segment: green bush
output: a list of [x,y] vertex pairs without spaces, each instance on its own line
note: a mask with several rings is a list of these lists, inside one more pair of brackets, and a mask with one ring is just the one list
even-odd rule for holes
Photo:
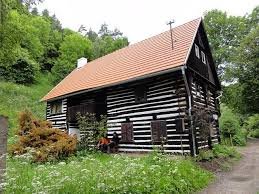
[[201,150],[198,155],[196,159],[196,161],[210,161],[214,158],[214,154],[213,154],[212,150]]
[[246,145],[246,138],[247,134],[246,130],[242,130],[240,124],[240,118],[230,109],[226,106],[222,105],[221,108],[222,113],[220,118],[219,121],[219,125],[223,139],[223,142],[228,145],[239,145],[241,146]]
[[250,132],[250,136],[255,138],[259,138],[259,129],[255,129],[257,130],[252,130],[254,131]]
[[213,147],[213,153],[215,157],[220,158],[225,158],[229,157],[234,158],[238,158],[240,155],[234,147],[218,144]]
[[196,161],[204,162],[205,161],[210,161],[214,159],[215,158],[239,158],[240,156],[240,155],[235,148],[236,147],[224,145],[218,144],[216,146],[215,144],[212,150],[201,150],[199,154],[196,158]]
[[227,107],[223,105],[221,108],[221,112],[222,112],[219,122],[219,127],[220,125],[221,132],[224,137],[228,137],[232,136],[233,137],[237,132],[240,128],[239,118],[232,112],[232,110]]
[[246,130],[240,129],[233,137],[233,141],[234,145],[243,146],[245,146],[247,142],[247,134]]
[[39,65],[33,60],[31,58],[28,53],[24,50],[23,50],[19,52],[18,52],[14,63],[6,67],[2,68],[2,70],[0,70],[0,76],[4,77],[5,79],[6,80],[21,84],[31,84],[35,82],[37,74],[39,73]]
[[246,122],[246,125],[245,126],[249,132],[249,136],[257,138],[259,138],[259,114],[255,114],[249,117],[248,118]]

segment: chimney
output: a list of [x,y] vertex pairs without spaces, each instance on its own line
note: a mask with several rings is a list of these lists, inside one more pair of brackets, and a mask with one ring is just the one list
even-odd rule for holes
[[83,58],[78,59],[77,62],[77,67],[78,69],[82,67],[86,64],[87,64],[87,58],[81,57]]

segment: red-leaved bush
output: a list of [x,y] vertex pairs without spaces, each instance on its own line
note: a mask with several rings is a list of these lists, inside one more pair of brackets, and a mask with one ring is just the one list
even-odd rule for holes
[[19,139],[16,144],[13,145],[10,150],[12,155],[21,155],[27,153],[29,150],[32,154],[33,162],[43,162],[57,160],[62,159],[69,156],[75,152],[77,143],[76,138],[71,136],[64,132],[59,129],[52,128],[51,124],[47,121],[39,120],[40,119],[35,119],[31,112],[25,111],[20,113],[19,118]]

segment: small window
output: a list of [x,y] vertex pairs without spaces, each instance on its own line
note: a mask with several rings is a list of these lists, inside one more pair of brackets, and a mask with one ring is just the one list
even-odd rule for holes
[[131,122],[124,122],[126,123],[122,123],[121,126],[121,141],[124,142],[133,142],[133,123]]
[[202,62],[205,64],[206,64],[206,57],[203,51],[201,51]]
[[183,118],[180,118],[175,120],[176,124],[176,132],[179,133],[183,133],[185,129],[185,123]]
[[197,97],[202,97],[202,87],[199,85],[197,85],[197,88],[196,93]]
[[167,128],[166,121],[164,120],[153,120],[152,122],[151,120],[151,125],[152,141],[155,142],[162,142],[163,140],[166,141],[167,135]]
[[204,49],[205,49],[202,39],[201,35],[202,34],[198,33],[198,41],[200,46]]
[[147,100],[147,91],[146,87],[142,86],[140,86],[136,88],[135,91],[135,102],[137,103],[146,102]]
[[51,105],[51,114],[57,114],[62,112],[62,102],[60,101],[56,102],[53,102]]
[[197,58],[200,58],[199,49],[198,45],[195,44],[195,53]]
[[212,99],[211,98],[211,94],[208,89],[206,94],[208,95],[206,95],[207,99],[207,102],[209,105]]

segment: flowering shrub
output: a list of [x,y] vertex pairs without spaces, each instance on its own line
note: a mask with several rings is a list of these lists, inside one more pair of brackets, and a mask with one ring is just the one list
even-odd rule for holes
[[79,128],[81,136],[81,138],[79,142],[78,141],[77,149],[79,150],[96,151],[95,148],[97,148],[93,145],[96,145],[99,139],[104,136],[107,131],[107,117],[103,115],[101,115],[99,119],[97,119],[95,114],[91,113],[89,113],[82,115],[79,112],[77,115],[77,121]]
[[76,148],[76,139],[61,131],[62,130],[52,128],[50,122],[35,119],[29,111],[25,111],[20,114],[19,121],[19,127],[20,125],[19,134],[19,139],[17,143],[12,146],[10,151],[12,155],[22,155],[27,153],[31,153],[32,157],[32,161],[37,162],[43,162],[57,160],[62,158],[67,157],[75,152]]

